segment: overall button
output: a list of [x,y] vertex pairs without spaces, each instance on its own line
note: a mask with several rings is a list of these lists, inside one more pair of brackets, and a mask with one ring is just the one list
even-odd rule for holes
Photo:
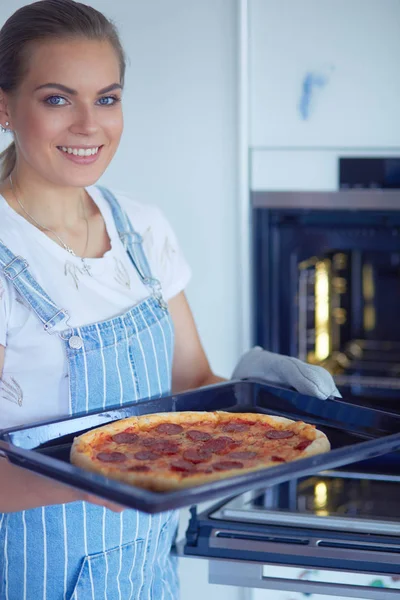
[[71,349],[78,349],[82,348],[83,344],[83,340],[78,336],[73,336],[69,339],[68,343]]

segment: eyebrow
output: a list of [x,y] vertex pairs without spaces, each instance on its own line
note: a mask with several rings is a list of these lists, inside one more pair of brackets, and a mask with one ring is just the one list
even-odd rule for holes
[[[52,89],[57,89],[71,95],[78,95],[77,91],[62,84],[58,83],[47,83],[41,85],[37,87],[34,91],[38,91],[38,90],[51,88]],[[123,89],[121,84],[114,83],[98,91],[96,95],[101,95],[112,91],[118,89]]]

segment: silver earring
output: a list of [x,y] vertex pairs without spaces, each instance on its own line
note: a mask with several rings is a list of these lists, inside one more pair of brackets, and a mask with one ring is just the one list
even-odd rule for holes
[[10,124],[8,121],[6,121],[5,126],[0,125],[0,129],[1,133],[6,133],[10,131],[11,130],[7,129]]

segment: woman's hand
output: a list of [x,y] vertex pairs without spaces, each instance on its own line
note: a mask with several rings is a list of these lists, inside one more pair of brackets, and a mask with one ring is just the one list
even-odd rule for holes
[[329,372],[320,366],[311,365],[295,358],[281,355],[264,350],[260,347],[255,347],[242,356],[232,375],[232,379],[255,378],[280,387],[293,388],[303,394],[313,396],[323,400],[332,397],[341,398],[341,394],[337,389],[333,379]]
[[121,512],[125,508],[89,493],[81,491],[13,465],[6,458],[0,458],[0,513],[17,512],[43,506],[62,504],[78,501],[84,501],[103,506],[115,512]]
[[83,494],[83,498],[80,498],[84,501],[101,506],[105,507],[114,512],[121,513],[125,508],[125,507],[116,503],[114,503],[97,496],[89,494]]

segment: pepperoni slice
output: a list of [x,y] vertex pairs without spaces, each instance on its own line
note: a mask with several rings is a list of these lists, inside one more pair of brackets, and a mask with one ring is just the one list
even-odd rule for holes
[[134,454],[134,458],[138,460],[153,460],[158,459],[159,455],[151,451],[143,450],[145,451],[140,451]]
[[141,438],[140,441],[141,444],[146,447],[151,447],[156,443],[159,441],[155,438],[147,437],[149,438]]
[[221,462],[213,464],[213,468],[218,471],[221,471],[233,469],[239,469],[243,468],[244,464],[239,461],[221,461]]
[[234,452],[229,455],[229,458],[232,458],[242,460],[252,459],[256,457],[257,453],[256,452],[248,451],[240,451],[238,452]]
[[179,450],[179,445],[177,442],[166,439],[148,438],[144,438],[141,442],[143,446],[158,453],[169,455],[176,454]]
[[265,436],[269,439],[284,439],[293,437],[295,434],[293,431],[289,430],[277,430],[273,429],[266,432]]
[[151,468],[145,465],[135,465],[127,469],[131,472],[149,472]]
[[211,456],[211,451],[203,448],[195,449],[196,448],[191,448],[183,452],[183,458],[186,460],[196,464],[210,460]]
[[222,436],[217,438],[211,439],[203,443],[203,448],[212,452],[218,453],[225,450],[229,447],[234,447],[238,445],[236,441],[229,437],[225,436]]
[[226,424],[222,427],[222,431],[227,432],[233,433],[234,432],[242,432],[247,431],[250,429],[250,425],[246,423],[233,421]]
[[159,433],[161,433],[169,435],[175,435],[179,434],[183,432],[183,428],[181,425],[170,423],[163,423],[159,425],[154,429]]
[[284,458],[277,456],[271,456],[271,461],[276,462],[286,462]]
[[156,452],[165,455],[173,455],[178,453],[180,449],[180,448],[179,444],[172,442],[164,442],[154,446],[153,449]]
[[112,435],[112,440],[117,443],[126,444],[131,444],[136,442],[138,438],[138,434],[126,432],[116,433],[113,437]]
[[108,462],[112,463],[117,462],[123,462],[127,459],[126,458],[125,454],[118,452],[102,452],[98,454],[97,455],[97,459],[103,462]]
[[239,444],[240,442],[237,441],[230,437],[226,436],[221,436],[221,437],[217,439],[224,440],[226,440],[225,441],[227,445],[231,445],[235,446]]
[[304,440],[298,444],[295,448],[295,450],[303,451],[313,442],[310,440]]
[[210,440],[212,436],[208,433],[203,431],[195,430],[190,430],[185,434],[193,441],[205,441]]
[[181,472],[183,473],[187,473],[195,471],[196,469],[195,465],[193,463],[180,459],[182,460],[178,460],[171,462],[170,470]]

